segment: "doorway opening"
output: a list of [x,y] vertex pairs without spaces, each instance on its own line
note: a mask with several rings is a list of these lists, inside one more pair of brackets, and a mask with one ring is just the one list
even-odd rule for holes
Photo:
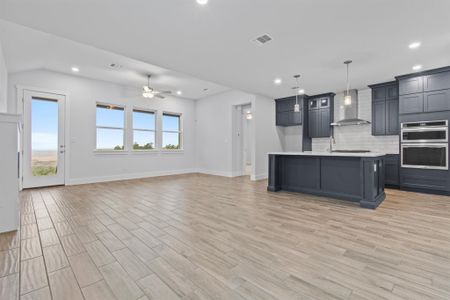
[[242,107],[242,147],[243,165],[244,175],[251,176],[252,168],[252,143],[251,136],[252,138],[251,129],[251,125],[253,118],[252,110],[251,109],[251,105],[246,105]]
[[254,137],[253,116],[252,107],[251,103],[234,106],[233,131],[234,135],[233,140],[233,176],[251,176],[253,172]]

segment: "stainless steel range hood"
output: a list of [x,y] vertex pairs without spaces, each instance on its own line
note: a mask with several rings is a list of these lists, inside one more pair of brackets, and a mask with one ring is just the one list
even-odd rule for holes
[[370,124],[370,122],[366,120],[360,119],[358,116],[358,109],[359,105],[358,92],[355,88],[354,90],[349,90],[349,94],[351,97],[351,104],[347,105],[344,103],[344,99],[338,99],[342,102],[338,104],[341,114],[343,114],[343,118],[337,122],[331,123],[331,126],[340,126],[359,125]]

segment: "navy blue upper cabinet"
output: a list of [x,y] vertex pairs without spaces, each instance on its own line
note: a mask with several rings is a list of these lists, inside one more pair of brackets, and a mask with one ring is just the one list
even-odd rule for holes
[[427,112],[433,112],[450,110],[450,89],[446,89],[448,90],[433,91],[424,93],[424,111]]
[[399,82],[400,98],[400,114],[415,114],[422,113],[446,111],[450,110],[450,67],[443,68],[432,70],[422,72],[418,74],[410,74],[397,77]]
[[399,108],[400,114],[420,113],[424,112],[424,108],[423,93],[417,93],[419,94],[401,95],[399,99],[399,103],[400,107]]
[[300,112],[290,111],[289,114],[289,125],[287,126],[300,125],[302,124],[302,113]]
[[372,101],[376,102],[379,101],[385,101],[386,99],[386,87],[382,86],[381,87],[375,88],[372,89]]
[[395,80],[394,82],[390,82],[372,85],[368,86],[372,89],[372,135],[376,136],[385,135],[395,135],[399,134],[399,111],[398,88],[397,82]]
[[399,81],[399,94],[401,95],[405,95],[410,94],[423,92],[423,77],[415,77],[411,78],[408,78],[400,80]]
[[386,129],[386,135],[397,135],[400,133],[399,112],[399,102],[398,98],[393,100],[387,100],[386,103],[386,126],[385,131]]
[[308,109],[310,110],[314,110],[319,108],[319,99],[309,99],[308,102]]
[[438,73],[424,76],[424,90],[425,92],[430,91],[434,91],[438,90],[449,89],[450,87],[450,72],[442,72]]
[[293,106],[295,103],[295,98],[293,102],[291,98],[283,98],[285,99],[280,99],[276,100],[276,108],[277,112],[286,112],[292,110],[293,110]]
[[313,109],[308,111],[308,136],[312,138],[319,137],[319,122],[320,124],[319,110],[317,109]]
[[398,94],[399,96],[398,89],[398,85],[397,83],[393,83],[390,85],[386,86],[386,100],[398,99]]
[[374,101],[372,107],[372,134],[375,135],[385,135],[386,133],[386,101]]
[[333,122],[334,98],[335,93],[328,93],[314,96],[310,96],[307,101],[308,101],[308,136],[311,138],[329,137],[331,134],[331,125],[329,125]]
[[331,125],[330,125],[332,122],[330,117],[331,111],[330,113],[330,109],[319,109],[319,134],[317,134],[321,137],[329,137],[331,134]]
[[296,103],[296,96],[286,98],[276,99],[276,126],[295,126],[302,125],[302,119],[303,112],[302,105],[303,97],[299,97],[298,100],[300,107],[300,112],[295,112],[294,107]]

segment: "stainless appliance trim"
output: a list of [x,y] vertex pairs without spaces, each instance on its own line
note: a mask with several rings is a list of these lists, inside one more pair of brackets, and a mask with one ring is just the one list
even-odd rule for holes
[[[442,143],[448,142],[448,127],[417,127],[415,128],[410,128],[406,129],[402,128],[401,137],[401,142],[414,143],[425,143],[429,142],[433,143],[440,142],[444,142]],[[445,138],[443,139],[432,139],[412,140],[404,139],[403,133],[412,132],[430,132],[437,131],[444,131],[445,133]]]
[[[447,170],[449,169],[448,148],[448,144],[443,143],[441,144],[420,143],[414,143],[410,144],[401,144],[401,167],[406,168],[428,169]],[[405,164],[403,162],[403,149],[406,148],[418,148],[418,147],[439,148],[445,148],[446,156],[446,164],[444,167],[436,166],[413,165]]]
[[[417,127],[423,128],[427,128],[444,127],[448,127],[448,121],[446,120],[432,120],[430,121],[422,121],[406,122],[402,122],[401,124],[401,128],[408,128],[407,124],[408,125],[413,124],[419,124],[419,126],[412,128],[419,128]],[[426,124],[435,123],[440,123],[438,122],[442,122],[444,123],[443,125],[433,126],[429,126]]]
[[[430,121],[425,121],[405,122],[401,123],[401,142],[412,143],[448,143],[448,120],[428,120]],[[434,132],[445,131],[445,138],[441,139],[430,139],[412,140],[404,139],[404,133],[413,132]]]

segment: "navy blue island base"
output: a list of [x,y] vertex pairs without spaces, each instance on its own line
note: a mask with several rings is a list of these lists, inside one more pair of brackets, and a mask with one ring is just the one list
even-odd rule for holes
[[341,199],[355,202],[359,202],[361,207],[374,209],[378,207],[385,198],[384,184],[384,174],[385,154],[377,153],[350,153],[306,152],[276,152],[274,153],[269,153],[269,172],[268,191],[275,192],[282,190],[293,192],[305,193]]

